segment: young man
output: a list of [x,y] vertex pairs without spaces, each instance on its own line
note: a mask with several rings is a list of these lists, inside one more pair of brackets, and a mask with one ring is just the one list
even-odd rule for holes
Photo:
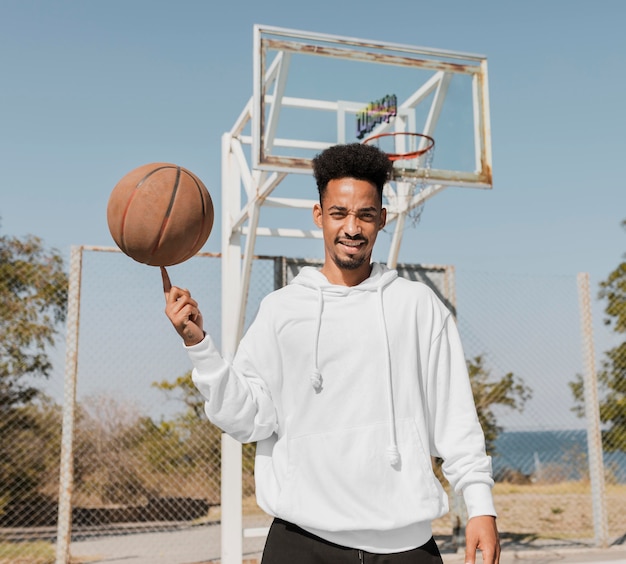
[[193,380],[206,401],[205,410],[210,420],[241,442],[257,442],[255,477],[258,504],[274,519],[264,550],[263,564],[346,564],[350,563],[431,564],[443,562],[432,536],[431,521],[447,512],[447,498],[431,467],[431,455],[443,458],[443,471],[453,487],[464,495],[469,517],[466,529],[466,562],[475,563],[477,549],[482,550],[484,564],[498,564],[500,552],[491,489],[491,466],[476,413],[460,339],[451,314],[426,285],[400,278],[395,271],[370,261],[378,232],[386,225],[386,211],[382,206],[382,191],[391,171],[391,162],[375,147],[358,144],[332,146],[313,159],[320,199],[312,211],[315,224],[323,230],[325,258],[321,271],[308,266],[287,286],[265,297],[256,318],[242,340],[232,364],[224,360],[203,328],[202,315],[188,291],[171,286],[164,270],[167,315],[183,339],[194,367]]

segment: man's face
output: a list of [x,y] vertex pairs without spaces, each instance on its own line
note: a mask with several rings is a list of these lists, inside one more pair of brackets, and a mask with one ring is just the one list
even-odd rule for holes
[[374,244],[378,233],[384,227],[386,220],[386,211],[381,205],[375,185],[367,181],[350,178],[342,178],[329,181],[321,204],[316,204],[313,211],[315,224],[322,229],[325,248],[326,266],[343,271],[368,271],[363,280],[369,275],[369,267]]

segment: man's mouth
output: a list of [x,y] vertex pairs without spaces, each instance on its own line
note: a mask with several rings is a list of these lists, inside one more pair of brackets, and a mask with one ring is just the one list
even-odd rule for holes
[[363,239],[337,239],[337,243],[343,246],[348,253],[353,253],[360,249],[360,247],[366,244],[366,241]]

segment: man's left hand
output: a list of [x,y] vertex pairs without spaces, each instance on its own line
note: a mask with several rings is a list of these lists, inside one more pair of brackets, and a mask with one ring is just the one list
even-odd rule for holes
[[498,564],[500,560],[500,546],[495,517],[487,515],[473,517],[467,522],[466,529],[466,537],[465,564],[476,564],[476,551],[481,550],[484,564]]

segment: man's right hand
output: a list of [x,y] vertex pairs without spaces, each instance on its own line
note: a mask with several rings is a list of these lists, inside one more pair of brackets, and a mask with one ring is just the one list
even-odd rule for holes
[[166,303],[165,312],[178,333],[183,339],[185,345],[190,346],[194,345],[202,341],[205,335],[203,328],[203,319],[197,303],[191,296],[188,290],[172,286],[167,272],[165,268],[161,267],[162,280]]

